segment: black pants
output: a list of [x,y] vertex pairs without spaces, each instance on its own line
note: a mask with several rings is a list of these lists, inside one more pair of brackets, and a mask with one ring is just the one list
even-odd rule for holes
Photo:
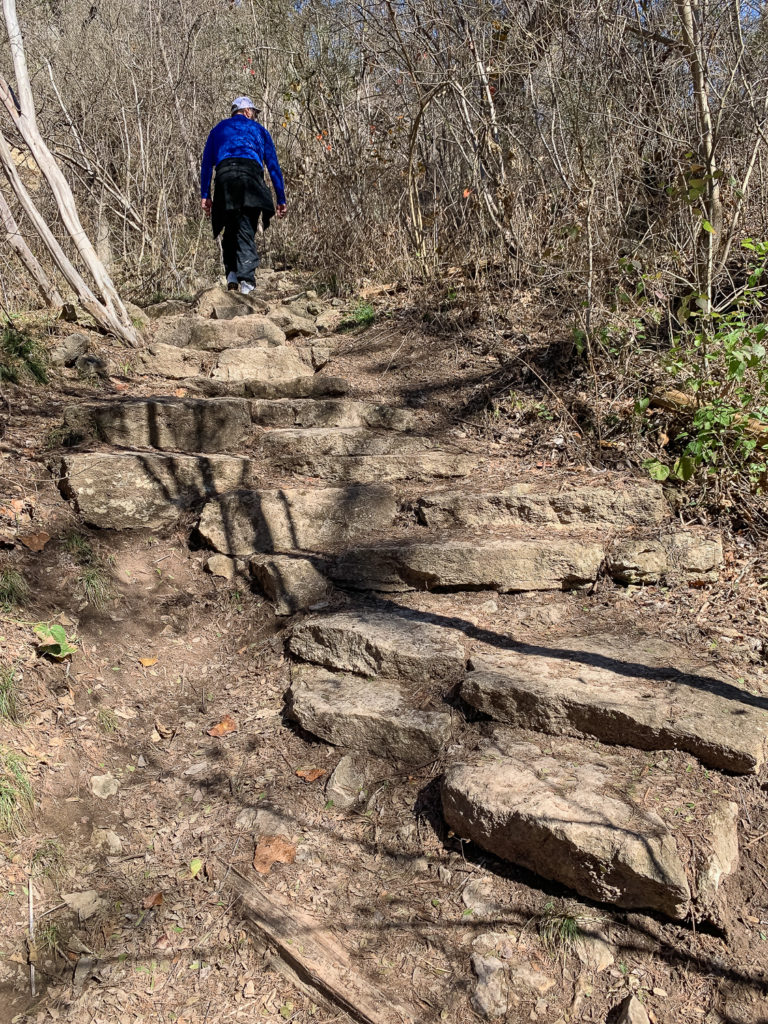
[[226,274],[235,273],[239,282],[255,283],[254,273],[260,262],[255,238],[261,213],[260,209],[245,209],[241,211],[227,211],[222,238],[222,251]]

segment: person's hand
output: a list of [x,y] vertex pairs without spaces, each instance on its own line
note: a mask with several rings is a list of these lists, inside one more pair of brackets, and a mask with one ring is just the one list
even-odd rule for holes
[[276,215],[278,219],[282,219],[286,217],[287,211],[287,204],[278,204],[276,210]]
[[205,198],[201,200],[201,206],[204,213],[206,217],[210,217],[212,208],[212,200],[209,198]]

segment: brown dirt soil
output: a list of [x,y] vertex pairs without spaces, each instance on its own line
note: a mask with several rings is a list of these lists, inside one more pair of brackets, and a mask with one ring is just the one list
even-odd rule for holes
[[[168,393],[169,383],[125,374],[96,385],[61,370],[47,387],[2,385],[8,406],[0,448],[0,505],[14,509],[0,538],[0,568],[22,571],[31,589],[25,602],[0,613],[0,669],[13,673],[19,696],[19,721],[0,718],[0,751],[21,754],[34,791],[35,811],[22,817],[20,834],[0,833],[0,1024],[167,1021],[208,1024],[247,1020],[317,1022],[347,1017],[285,976],[247,928],[230,883],[229,865],[334,930],[363,979],[409,1004],[416,1020],[465,1023],[478,1018],[470,1006],[472,941],[489,930],[510,935],[513,961],[540,971],[556,983],[543,997],[515,996],[507,1021],[602,1021],[629,992],[639,993],[653,1022],[768,1022],[768,831],[764,777],[730,779],[675,751],[643,754],[645,766],[673,779],[663,817],[689,831],[714,796],[730,795],[740,803],[741,860],[727,887],[730,916],[723,932],[596,905],[460,841],[442,822],[437,787],[442,761],[414,769],[356,756],[368,779],[366,802],[357,813],[342,814],[325,798],[324,785],[343,752],[302,733],[283,717],[291,667],[282,654],[287,626],[243,579],[228,584],[205,573],[206,552],[190,548],[187,524],[167,535],[99,532],[82,527],[51,481],[46,465],[62,440],[58,432],[64,403],[107,395]],[[728,537],[726,566],[717,585],[619,588],[605,582],[577,594],[413,593],[394,597],[396,603],[450,621],[470,638],[491,631],[526,643],[603,632],[607,619],[629,635],[654,634],[744,679],[753,693],[768,696],[765,554],[742,537]],[[499,360],[465,339],[391,325],[341,335],[326,373],[349,378],[356,395],[421,408],[431,431],[478,452],[486,485],[495,484],[494,456],[514,459],[518,471],[582,470],[592,463],[576,439],[563,446],[563,421],[528,414],[502,428],[475,400],[498,389]],[[295,860],[258,877],[253,869],[253,811],[263,811],[295,849]],[[567,939],[552,941],[552,922],[573,921],[583,929],[598,926],[613,948],[614,962],[599,973],[582,963]],[[62,662],[39,655],[33,625],[59,621],[79,650]],[[31,877],[35,896],[37,997],[30,997],[27,889]],[[92,890],[98,895],[93,912],[81,919],[63,897]],[[87,600],[85,570],[97,566],[105,591],[101,601]],[[99,799],[90,780],[106,774],[118,782],[115,795]],[[219,739],[207,733],[228,714],[238,727]],[[109,829],[120,839],[111,850],[98,846],[94,831]],[[51,536],[36,553],[19,539],[45,532]],[[325,773],[310,783],[296,773],[313,767]],[[608,452],[614,466],[626,469],[623,456]]]

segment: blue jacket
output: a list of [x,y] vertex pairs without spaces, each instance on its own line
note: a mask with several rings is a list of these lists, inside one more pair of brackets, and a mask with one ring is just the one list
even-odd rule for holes
[[276,193],[278,204],[286,204],[283,176],[278,161],[274,143],[267,129],[257,122],[238,114],[221,121],[210,132],[203,152],[201,172],[201,199],[211,198],[211,181],[213,169],[222,161],[229,158],[243,158],[256,160],[262,168],[266,166]]

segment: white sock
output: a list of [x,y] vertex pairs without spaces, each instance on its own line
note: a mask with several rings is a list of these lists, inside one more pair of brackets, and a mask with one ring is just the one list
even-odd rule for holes
[[245,281],[240,281],[240,294],[248,294],[254,290],[255,285]]

